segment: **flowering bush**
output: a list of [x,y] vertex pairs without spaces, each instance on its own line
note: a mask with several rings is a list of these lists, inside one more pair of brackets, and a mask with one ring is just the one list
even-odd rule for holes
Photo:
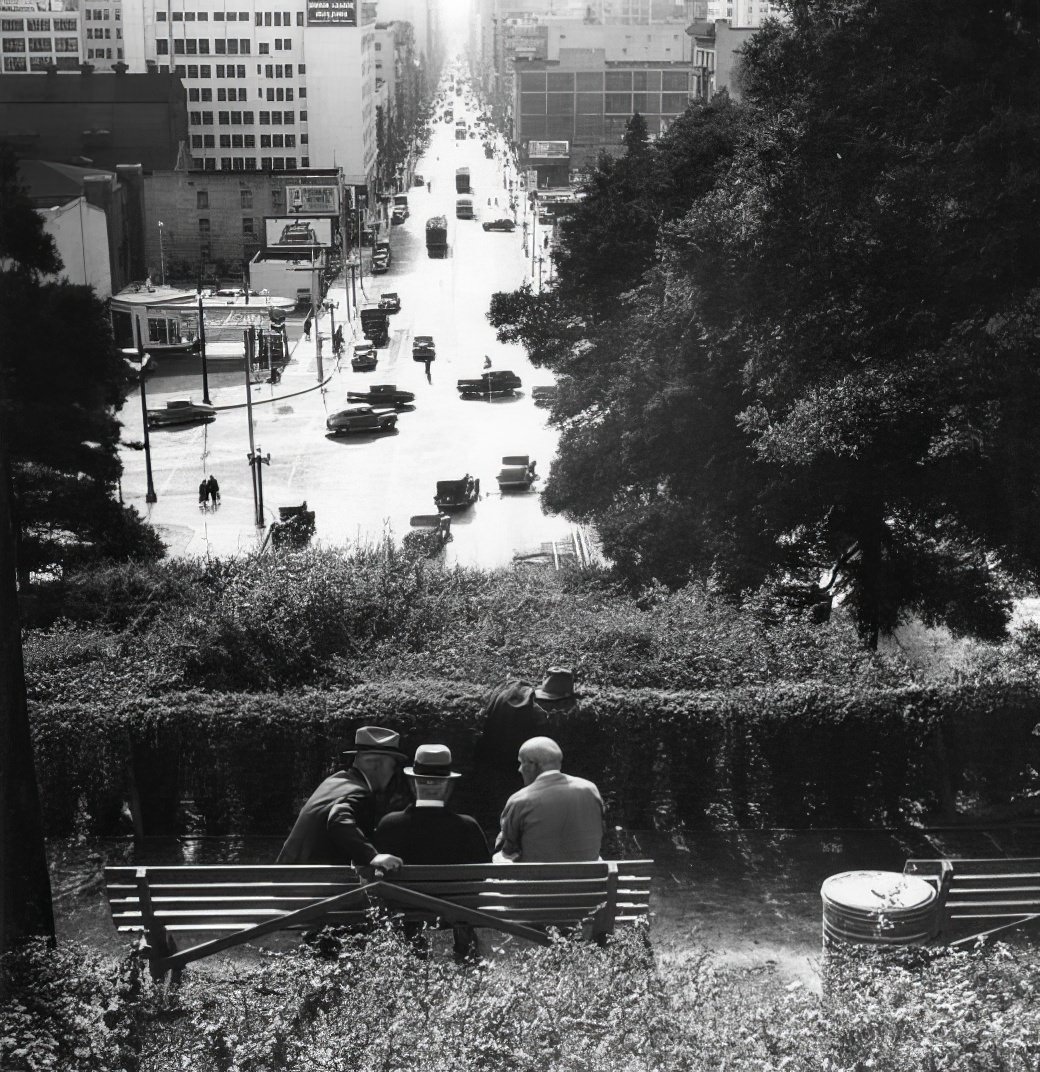
[[13,1072],[123,1072],[274,1072],[278,1070],[317,1072],[545,1072],[718,1072],[863,1072],[868,1069],[1033,1072],[1040,1061],[1040,970],[1034,958],[1001,945],[969,953],[907,951],[891,956],[871,949],[831,954],[826,960],[824,998],[766,973],[723,970],[703,952],[666,967],[656,963],[643,929],[628,930],[605,948],[560,941],[545,949],[508,950],[478,968],[458,968],[436,948],[447,939],[436,934],[431,959],[417,960],[393,931],[384,927],[363,938],[329,939],[321,948],[262,955],[257,963],[197,966],[178,989],[157,988],[126,964],[111,968],[75,946],[56,954],[38,947],[7,965],[9,998],[0,1009],[0,1064]]

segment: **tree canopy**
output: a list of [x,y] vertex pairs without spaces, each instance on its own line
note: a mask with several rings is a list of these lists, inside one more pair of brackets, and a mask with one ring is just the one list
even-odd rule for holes
[[973,634],[999,635],[1007,622],[1013,581],[1035,582],[1040,564],[1040,444],[1032,426],[1040,398],[1037,334],[1040,293],[1040,58],[1036,7],[993,10],[966,0],[791,0],[786,22],[769,21],[744,47],[740,104],[725,97],[692,108],[655,143],[632,137],[622,158],[599,162],[580,211],[562,226],[556,290],[495,297],[489,316],[502,335],[528,343],[533,358],[557,372],[561,388],[553,418],[561,428],[560,452],[544,493],[548,506],[596,525],[608,555],[632,581],[681,583],[693,573],[735,593],[771,582],[811,605],[842,593],[870,643],[910,612]]
[[114,346],[106,308],[89,287],[40,279],[61,270],[61,261],[29,199],[18,185],[16,160],[8,153],[0,154],[0,386],[0,419],[5,420],[12,463],[19,572],[22,578],[98,558],[155,558],[163,554],[161,542],[133,510],[118,503],[115,494],[121,467],[117,452],[121,426],[116,415],[133,380]]

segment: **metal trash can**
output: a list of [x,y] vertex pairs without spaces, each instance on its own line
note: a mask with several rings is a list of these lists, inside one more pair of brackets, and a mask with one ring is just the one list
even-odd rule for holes
[[879,945],[910,945],[926,941],[938,933],[938,892],[932,884],[918,877],[897,872],[877,871],[849,871],[829,877],[820,888],[823,907],[823,947],[837,942]]

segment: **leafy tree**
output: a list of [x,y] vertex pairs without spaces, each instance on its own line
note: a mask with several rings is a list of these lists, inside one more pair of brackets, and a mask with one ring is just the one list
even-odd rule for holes
[[[1040,62],[1036,6],[1013,5],[1007,14],[963,0],[791,0],[789,22],[768,24],[744,47],[743,103],[695,108],[660,141],[597,170],[581,215],[592,237],[564,228],[558,291],[559,343],[542,340],[539,352],[561,377],[561,454],[546,489],[550,506],[598,524],[608,552],[636,582],[651,576],[677,582],[690,570],[734,591],[773,581],[813,603],[843,592],[871,645],[907,611],[985,636],[1001,632],[1009,612],[1009,578],[1035,580],[1040,567],[1039,445],[1031,424],[1040,399],[1036,342],[1040,297],[1040,114]],[[547,301],[492,305],[492,321],[518,339],[545,334]],[[614,281],[593,254],[599,237],[612,255],[628,256]],[[639,224],[657,218],[651,243]],[[575,321],[587,330],[573,342]]]

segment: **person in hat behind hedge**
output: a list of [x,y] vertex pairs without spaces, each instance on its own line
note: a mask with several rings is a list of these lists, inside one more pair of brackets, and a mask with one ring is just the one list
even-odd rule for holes
[[[423,744],[417,749],[413,766],[403,768],[412,784],[416,800],[403,810],[386,815],[379,821],[374,840],[380,851],[399,857],[407,864],[457,864],[490,862],[491,856],[483,830],[474,818],[451,811],[447,805],[459,773],[452,771],[452,757],[449,747],[439,744]],[[469,960],[478,955],[477,940],[472,927],[464,923],[453,926],[455,959],[461,961]],[[424,955],[427,947],[421,924],[405,923],[405,934],[420,955]]]
[[560,667],[550,667],[540,685],[534,689],[535,702],[546,712],[562,711],[573,706],[577,698],[574,687],[574,674],[570,668]]
[[562,751],[555,741],[545,736],[529,739],[520,748],[518,757],[520,773],[525,786],[509,798],[502,813],[496,847],[495,862],[563,862],[595,860],[599,858],[603,831],[603,802],[597,787],[592,781],[562,773]]
[[366,865],[393,872],[402,865],[401,857],[379,851],[373,843],[373,836],[380,819],[399,803],[391,794],[400,763],[408,758],[399,749],[399,734],[383,727],[368,726],[357,729],[354,749],[343,753],[344,757],[353,757],[349,768],[338,770],[321,783],[304,805],[277,859],[280,864],[343,864]]

